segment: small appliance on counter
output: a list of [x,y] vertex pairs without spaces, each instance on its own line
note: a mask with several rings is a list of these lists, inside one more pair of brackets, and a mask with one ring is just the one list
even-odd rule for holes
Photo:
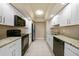
[[17,37],[21,36],[21,30],[17,29],[9,29],[11,30],[7,30],[7,37]]

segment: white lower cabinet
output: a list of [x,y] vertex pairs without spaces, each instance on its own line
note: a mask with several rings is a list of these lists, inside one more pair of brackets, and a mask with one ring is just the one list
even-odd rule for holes
[[79,49],[67,43],[65,43],[64,52],[64,56],[79,56]]
[[2,47],[0,49],[0,56],[21,56],[21,39],[19,39],[15,41]]
[[7,25],[14,26],[14,12],[13,7],[9,4],[5,3],[7,4],[3,4],[3,15],[4,19],[2,20],[4,20],[3,25]]
[[7,46],[0,48],[0,56],[11,56],[11,53],[9,49],[9,48],[8,44]]
[[[20,40],[16,41],[16,54],[17,56],[21,56],[21,38]],[[18,52],[17,53],[17,51],[18,51]]]

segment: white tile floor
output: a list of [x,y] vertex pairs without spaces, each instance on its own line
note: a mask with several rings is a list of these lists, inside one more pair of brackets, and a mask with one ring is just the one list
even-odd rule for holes
[[45,41],[46,40],[35,40],[31,45],[25,54],[25,56],[52,56],[52,54],[51,54],[47,45]]

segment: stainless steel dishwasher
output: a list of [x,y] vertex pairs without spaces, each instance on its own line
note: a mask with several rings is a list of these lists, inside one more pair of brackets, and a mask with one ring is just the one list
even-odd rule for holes
[[54,38],[53,41],[53,51],[56,57],[57,56],[64,56],[64,42],[59,39],[55,37],[52,38]]

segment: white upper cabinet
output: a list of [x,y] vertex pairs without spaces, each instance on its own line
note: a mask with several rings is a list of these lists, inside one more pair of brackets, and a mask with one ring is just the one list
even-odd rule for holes
[[3,3],[1,4],[0,5],[0,24],[5,25],[14,26],[14,12],[13,8],[10,4],[6,3],[5,4]]
[[60,26],[66,26],[79,24],[79,4],[68,4],[59,14],[59,22]]
[[3,25],[7,25],[14,26],[14,11],[11,5],[7,4],[3,4],[3,11],[4,23]]
[[0,16],[2,16],[2,4],[0,4]]
[[60,26],[66,26],[70,25],[71,21],[70,23],[71,17],[71,4],[67,5],[59,14],[59,22]]
[[71,4],[68,5],[58,14],[53,18],[52,23],[53,24],[60,24],[60,26],[66,26],[70,25],[71,21],[70,23],[71,17]]
[[79,24],[79,4],[70,4],[72,3],[69,4],[58,14],[52,19],[52,25],[59,24],[61,25],[59,26],[66,26]]
[[79,24],[79,4],[77,3],[78,4],[73,4],[72,3],[71,8],[72,12],[71,10],[72,17],[71,22],[72,25]]
[[55,25],[59,24],[59,15],[57,15],[52,19],[51,23],[53,23],[50,25]]
[[[5,3],[1,4],[0,5],[0,24],[5,25],[14,26],[14,15],[17,15],[21,17],[22,16],[23,18],[23,15],[19,12],[12,6],[8,3],[3,4]],[[2,16],[2,20],[1,18]]]
[[66,20],[64,16],[66,15],[63,14],[63,10],[59,15],[58,21],[60,25],[61,26],[65,26],[66,24]]
[[0,24],[3,24],[3,11],[2,4],[0,4]]

